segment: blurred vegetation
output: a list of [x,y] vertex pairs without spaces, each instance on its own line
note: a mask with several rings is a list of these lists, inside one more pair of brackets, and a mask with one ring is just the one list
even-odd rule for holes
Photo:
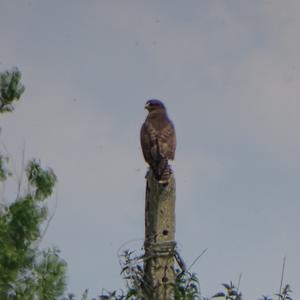
[[[122,268],[121,274],[125,280],[126,290],[112,291],[104,291],[96,298],[88,298],[88,290],[86,290],[80,299],[83,300],[140,300],[144,299],[142,295],[143,279],[144,276],[142,264],[142,257],[134,255],[134,252],[126,249],[120,257]],[[175,291],[174,300],[242,300],[243,298],[241,291],[231,282],[228,284],[222,284],[223,290],[210,297],[206,297],[201,295],[199,280],[195,274],[188,271],[183,272],[180,268],[175,269],[176,279],[174,290]],[[274,294],[274,297],[262,296],[259,300],[293,300],[291,296],[292,291],[289,284],[286,284],[282,289],[280,286],[280,292]],[[62,300],[79,300],[71,293],[68,297]]]
[[18,101],[25,90],[24,86],[21,82],[21,72],[16,68],[15,68],[10,71],[6,71],[2,73],[0,73],[0,113],[9,112],[13,111],[14,109],[13,102]]
[[[41,229],[48,217],[47,208],[45,204],[46,199],[51,196],[56,182],[56,177],[52,169],[42,167],[39,161],[33,159],[26,164],[22,181],[19,177],[18,187],[15,193],[14,199],[9,200],[8,205],[4,201],[4,195],[1,195],[0,204],[0,300],[48,300],[60,299],[65,291],[66,285],[66,264],[59,256],[59,250],[55,248],[43,250],[40,250],[38,246],[42,237],[42,233]],[[17,68],[0,74],[0,114],[13,111],[15,101],[19,100],[25,89],[21,82],[21,73]],[[7,155],[0,153],[0,179],[2,186],[12,176],[18,177],[10,169],[10,160]],[[24,187],[22,193],[20,188]]]

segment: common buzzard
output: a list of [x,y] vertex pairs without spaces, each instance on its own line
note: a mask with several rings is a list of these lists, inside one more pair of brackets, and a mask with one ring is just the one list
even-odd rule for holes
[[147,117],[141,128],[140,136],[140,140],[143,154],[146,161],[149,165],[158,181],[164,184],[168,183],[172,171],[168,163],[168,160],[173,160],[175,156],[176,144],[176,136],[174,126],[172,122],[168,117],[166,109],[163,103],[158,100],[147,100],[145,107],[149,112]]

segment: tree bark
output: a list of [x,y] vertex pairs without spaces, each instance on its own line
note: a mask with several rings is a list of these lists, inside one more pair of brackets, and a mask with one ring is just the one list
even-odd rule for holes
[[174,175],[172,174],[169,182],[166,186],[157,182],[151,169],[146,176],[147,182],[146,188],[145,219],[145,242],[144,246],[145,250],[144,265],[144,297],[148,300],[170,300],[174,299],[175,278],[174,261],[174,255],[176,243],[175,240],[175,210],[176,188]]

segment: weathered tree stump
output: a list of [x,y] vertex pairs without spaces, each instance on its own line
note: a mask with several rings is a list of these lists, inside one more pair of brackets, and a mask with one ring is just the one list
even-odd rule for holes
[[151,169],[146,176],[147,181],[146,190],[145,217],[145,241],[144,246],[145,250],[144,263],[144,297],[148,300],[169,300],[174,299],[175,278],[174,261],[175,245],[176,247],[175,236],[175,210],[176,188],[174,175],[172,174],[169,182],[166,186],[157,182]]

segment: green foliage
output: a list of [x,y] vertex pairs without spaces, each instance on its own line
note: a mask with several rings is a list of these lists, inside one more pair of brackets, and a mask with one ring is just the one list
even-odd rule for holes
[[191,300],[198,299],[199,297],[199,292],[200,288],[199,287],[199,283],[198,279],[194,273],[186,272],[180,272],[180,270],[176,270],[176,274],[175,295],[175,300]]
[[[139,256],[135,255],[134,251],[125,250],[120,257],[120,262],[123,267],[121,273],[126,283],[127,291],[126,295],[124,299],[139,299],[143,292],[142,290],[144,273],[142,265],[140,264],[141,260]],[[123,299],[121,294],[118,299]]]
[[280,291],[281,292],[275,295],[278,296],[280,300],[292,300],[291,295],[289,295],[293,292],[292,291],[289,284],[286,284],[284,288]]
[[8,157],[1,154],[0,155],[0,182],[3,181],[4,181],[8,178],[7,177],[12,175],[10,171],[8,170],[7,165],[8,161],[9,161]]
[[59,254],[59,250],[55,248],[46,250],[41,253],[41,258],[36,260],[34,267],[35,274],[37,274],[36,279],[37,294],[39,299],[49,300],[56,299],[63,294],[66,287],[65,276],[61,276],[66,273],[66,263],[60,259]]
[[42,200],[48,197],[52,194],[52,191],[57,179],[52,169],[48,169],[44,170],[41,168],[40,163],[35,160],[31,160],[28,165],[26,169],[26,171],[29,183],[32,185],[34,192],[34,197],[38,200]]
[[[143,289],[144,279],[143,281],[144,273],[143,268],[141,264],[141,257],[135,255],[134,251],[125,250],[121,256],[121,262],[120,262],[123,267],[121,273],[126,283],[127,292],[121,291],[105,291],[99,296],[99,300],[136,300],[143,299]],[[180,270],[176,270],[175,295],[175,300],[192,300],[199,299],[199,285],[198,280],[195,274],[188,272],[180,272]]]
[[216,294],[211,298],[216,299],[233,300],[242,300],[242,295],[238,290],[233,284],[231,281],[230,284],[223,284],[223,286],[225,289],[225,294],[224,292],[220,292]]
[[58,255],[59,251],[56,248],[43,251],[36,251],[34,254],[34,259],[31,265],[26,268],[26,272],[19,274],[16,281],[11,285],[11,288],[3,299],[8,299],[21,300],[25,299],[32,300],[38,299],[43,300],[51,300],[58,299],[63,293],[65,289],[65,276],[61,275],[65,273],[66,263],[61,260]]
[[[35,161],[29,161],[27,168],[27,177],[29,184],[29,190],[24,196],[20,196],[17,200],[6,207],[0,215],[0,299],[12,299],[16,300],[23,299],[56,299],[65,291],[65,283],[66,263],[58,257],[58,249],[49,249],[45,251],[39,251],[35,245],[37,241],[41,238],[41,232],[40,228],[42,224],[47,218],[47,207],[41,203],[51,194],[56,180],[53,171],[45,170]],[[30,192],[34,189],[34,193]]]
[[[47,207],[44,202],[52,194],[56,181],[56,177],[52,169],[48,169],[42,168],[41,164],[36,160],[32,160],[27,163],[25,181],[27,188],[22,195],[20,191],[16,191],[17,199],[9,204],[1,206],[0,217],[0,300],[53,300],[58,299],[64,293],[66,286],[66,264],[59,256],[59,251],[55,248],[42,251],[38,249],[38,243],[42,237],[41,234],[41,227],[47,218]],[[16,69],[9,72],[0,73],[0,113],[11,111],[14,109],[12,101],[19,100],[21,95],[24,91],[24,87],[21,83],[21,73]],[[0,181],[5,182],[12,173],[8,167],[9,159],[0,153]]]
[[[176,270],[175,296],[174,300],[211,300],[215,299],[226,300],[242,300],[242,294],[236,286],[231,282],[228,284],[221,284],[225,290],[224,292],[219,292],[211,297],[202,297],[200,294],[200,288],[198,278],[194,273],[186,272],[180,272],[180,270]],[[127,283],[127,292],[121,291],[120,292],[114,291],[106,291],[97,299],[102,300],[140,300],[144,299],[140,291],[143,283],[143,270],[141,266],[137,268],[136,264],[140,257],[135,257],[131,251],[127,250],[122,254],[125,264],[122,270],[123,277]],[[291,290],[290,285],[287,284],[279,294],[275,294],[278,298],[278,300],[293,300],[291,296]],[[259,300],[276,300],[266,296],[262,296]],[[75,300],[75,298],[63,299],[66,300]],[[94,297],[92,300],[96,300]]]
[[[242,295],[238,290],[233,284],[231,281],[230,284],[223,284],[224,289],[225,287],[225,292],[220,292],[214,295],[211,299],[233,300],[242,300]],[[293,300],[291,296],[292,291],[289,284],[287,284],[281,291],[280,293],[275,294],[278,298],[280,300]],[[263,296],[258,300],[274,300],[274,299],[267,296]]]
[[16,68],[15,68],[10,71],[6,71],[2,73],[0,73],[0,113],[6,112],[10,112],[14,110],[13,103],[14,101],[19,100],[25,89],[21,82],[21,72]]

